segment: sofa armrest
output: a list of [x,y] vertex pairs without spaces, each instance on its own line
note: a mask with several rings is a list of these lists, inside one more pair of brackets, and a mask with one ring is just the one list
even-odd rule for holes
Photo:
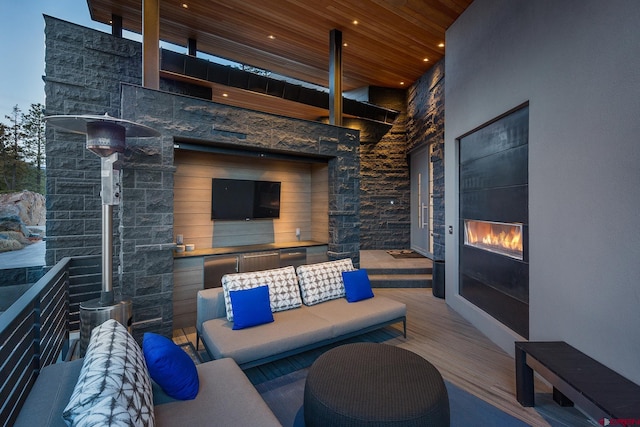
[[197,298],[197,315],[196,328],[198,332],[202,332],[202,323],[210,319],[226,317],[226,312],[223,289],[219,287],[217,288],[212,288],[198,291]]

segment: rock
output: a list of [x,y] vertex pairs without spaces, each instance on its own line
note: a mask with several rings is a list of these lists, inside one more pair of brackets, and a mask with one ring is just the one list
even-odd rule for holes
[[21,191],[23,192],[0,195],[0,252],[22,249],[24,246],[29,244],[32,240],[42,237],[32,233],[27,226],[44,226],[46,214],[45,205],[45,198],[40,194],[27,191]]
[[0,217],[4,217],[8,215],[18,215],[25,226],[44,226],[46,219],[46,212],[45,197],[40,194],[25,190],[21,192],[0,195]]
[[26,245],[30,243],[21,233],[7,231],[5,232],[0,232],[0,253],[2,252],[18,250],[23,249]]
[[7,213],[0,211],[0,232],[14,232],[19,233],[26,237],[30,235],[29,231],[18,215]]

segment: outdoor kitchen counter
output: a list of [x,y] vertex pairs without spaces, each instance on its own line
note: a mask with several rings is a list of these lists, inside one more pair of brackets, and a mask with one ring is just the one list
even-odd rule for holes
[[196,249],[192,251],[178,252],[174,252],[174,258],[184,258],[204,256],[215,255],[219,255],[236,254],[252,252],[275,250],[294,248],[305,248],[319,246],[325,246],[328,244],[315,241],[294,241],[292,242],[276,243],[252,245],[235,246],[227,247],[212,248]]

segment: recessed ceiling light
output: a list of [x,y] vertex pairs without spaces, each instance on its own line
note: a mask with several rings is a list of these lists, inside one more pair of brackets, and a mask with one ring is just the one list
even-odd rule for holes
[[189,7],[188,4],[184,3],[182,3],[182,7],[186,9]]
[[269,39],[274,40],[276,37],[275,36],[271,34],[271,35],[268,36]]
[[445,45],[442,41],[442,43],[438,44],[438,47],[442,48],[446,46]]
[[354,25],[358,25],[359,24],[358,20],[353,20],[352,23]]
[[429,62],[429,59],[428,58],[424,58],[423,61],[424,62]]
[[406,82],[402,81],[401,80],[400,85],[404,85],[405,83]]
[[348,45],[348,43],[344,42],[343,45],[345,47],[349,46]]
[[228,93],[223,93],[222,96],[224,97],[228,97],[229,96]]

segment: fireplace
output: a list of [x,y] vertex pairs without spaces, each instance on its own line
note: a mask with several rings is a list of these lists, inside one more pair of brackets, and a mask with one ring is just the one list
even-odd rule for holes
[[494,253],[514,258],[519,260],[523,260],[523,244],[522,233],[523,225],[520,223],[504,223],[488,221],[470,220],[466,219],[464,222],[464,245],[468,245]]
[[529,315],[528,202],[528,105],[511,112],[464,136],[459,139],[460,214],[459,219],[460,234],[459,247],[459,289],[460,295],[520,335],[528,339],[529,327]]

